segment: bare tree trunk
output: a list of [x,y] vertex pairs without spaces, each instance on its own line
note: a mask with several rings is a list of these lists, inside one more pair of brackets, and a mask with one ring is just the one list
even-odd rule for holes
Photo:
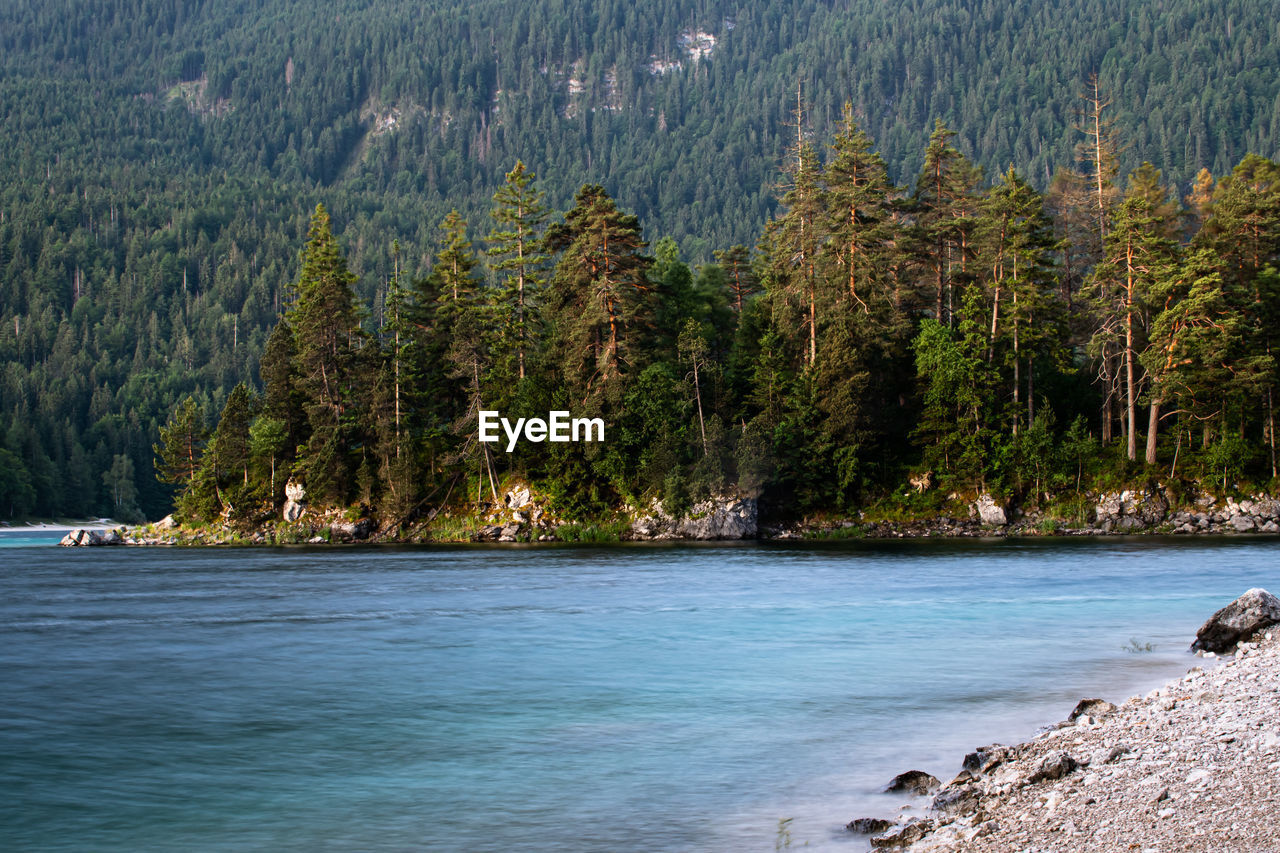
[[1150,405],[1148,430],[1147,434],[1145,462],[1149,465],[1155,465],[1157,461],[1156,457],[1158,432],[1159,414],[1162,403],[1160,398],[1153,398]]

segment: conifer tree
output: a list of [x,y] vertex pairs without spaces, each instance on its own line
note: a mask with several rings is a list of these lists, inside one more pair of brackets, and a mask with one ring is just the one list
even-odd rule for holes
[[869,315],[874,313],[869,302],[876,304],[878,316],[884,316],[884,307],[900,310],[903,301],[888,281],[887,244],[892,234],[892,196],[894,189],[889,180],[883,159],[873,150],[870,138],[856,125],[851,104],[845,103],[843,121],[831,146],[832,156],[825,173],[826,205],[828,213],[826,225],[837,267],[844,273],[850,307]]
[[1106,240],[1104,259],[1095,269],[1090,286],[1100,321],[1092,342],[1093,351],[1105,355],[1108,348],[1114,348],[1120,359],[1125,416],[1126,454],[1131,461],[1137,458],[1137,408],[1142,378],[1138,355],[1144,348],[1143,336],[1154,283],[1165,271],[1165,267],[1175,259],[1176,246],[1168,236],[1168,225],[1161,219],[1152,193],[1141,182],[1132,184],[1124,200],[1114,213]]
[[[1017,435],[1021,420],[1020,405],[1025,398],[1027,409],[1026,425],[1029,429],[1034,424],[1034,360],[1037,355],[1054,356],[1061,343],[1052,251],[1055,247],[1050,220],[1043,210],[1043,198],[1011,168],[984,200],[976,236],[982,252],[981,270],[989,312],[987,361],[1002,369],[1012,368],[1012,432]],[[1023,397],[1024,380],[1028,389]]]
[[759,281],[751,266],[750,250],[745,246],[739,244],[723,250],[715,250],[713,256],[724,272],[728,284],[731,304],[736,314],[741,318],[744,305],[749,298],[759,291]]
[[934,318],[949,328],[954,324],[958,295],[966,279],[973,250],[970,237],[974,224],[973,217],[977,202],[976,189],[981,179],[981,172],[951,144],[957,133],[938,120],[925,151],[924,164],[909,204],[914,224],[907,235],[910,250],[923,274],[920,286],[922,297],[932,296]]
[[514,379],[523,380],[526,375],[526,360],[536,338],[536,330],[533,326],[539,292],[545,280],[544,269],[548,256],[543,252],[543,229],[548,213],[543,203],[543,193],[533,186],[534,174],[526,170],[523,162],[518,161],[494,196],[491,214],[496,226],[488,237],[490,266],[498,278],[498,287],[493,296],[501,328],[499,362],[515,357]]
[[642,240],[638,218],[619,211],[611,197],[599,185],[586,185],[576,194],[574,207],[565,215],[564,223],[549,230],[549,245],[561,253],[550,286],[544,315],[550,327],[550,357],[573,400],[582,401],[604,394],[611,397],[621,378],[634,367],[633,356],[646,316],[646,302],[651,287],[645,273],[652,261],[642,253],[647,244]]
[[209,430],[200,406],[193,396],[187,395],[172,413],[167,423],[159,429],[160,441],[152,447],[156,455],[156,466],[157,478],[162,482],[178,485],[182,494],[189,490],[195,473],[199,469],[204,448],[209,436]]
[[286,316],[294,334],[297,380],[309,421],[310,435],[303,466],[309,491],[318,497],[338,501],[345,500],[354,484],[355,461],[351,455],[359,440],[360,414],[357,404],[360,381],[357,362],[365,347],[366,335],[361,326],[361,313],[352,289],[355,280],[333,234],[329,214],[321,203],[313,214],[299,277],[295,287],[296,301]]

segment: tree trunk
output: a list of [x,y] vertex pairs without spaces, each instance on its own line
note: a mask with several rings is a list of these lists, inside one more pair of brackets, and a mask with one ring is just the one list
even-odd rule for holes
[[1159,413],[1163,401],[1158,398],[1153,398],[1150,405],[1148,430],[1147,434],[1145,462],[1149,465],[1156,465]]

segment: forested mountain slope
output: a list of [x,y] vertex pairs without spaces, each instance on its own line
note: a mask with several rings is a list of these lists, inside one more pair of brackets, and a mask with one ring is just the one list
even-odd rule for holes
[[1118,0],[783,3],[662,2],[373,2],[9,0],[0,13],[0,428],[26,481],[10,483],[1,515],[109,512],[127,504],[152,515],[167,504],[168,492],[151,477],[151,443],[179,396],[195,390],[216,410],[236,380],[250,379],[287,282],[295,279],[309,211],[323,199],[344,241],[360,295],[380,312],[399,239],[405,277],[426,273],[438,247],[437,224],[454,207],[483,235],[490,198],[518,157],[539,175],[551,208],[566,209],[580,184],[597,181],[643,223],[650,239],[671,234],[693,262],[735,243],[752,245],[778,206],[780,173],[798,89],[809,106],[808,127],[815,139],[830,139],[846,102],[885,158],[891,179],[906,185],[917,175],[935,118],[957,130],[956,146],[994,176],[1012,164],[1042,189],[1055,169],[1073,163],[1082,85],[1097,72],[1119,143],[1121,174],[1148,159],[1183,189],[1202,166],[1222,176],[1248,151],[1275,158],[1280,134],[1280,23],[1267,0],[1132,2]]

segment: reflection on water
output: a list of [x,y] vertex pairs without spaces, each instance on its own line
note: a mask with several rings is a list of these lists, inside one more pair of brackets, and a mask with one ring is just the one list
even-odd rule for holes
[[[909,767],[952,776],[963,752],[980,743],[1025,738],[1085,695],[1123,699],[1189,667],[1186,644],[1204,616],[1250,586],[1276,586],[1272,540],[1140,540],[580,549],[6,549],[0,556],[0,774],[0,830],[15,849],[428,849],[482,851],[772,851],[783,819],[794,848],[858,850],[840,826],[853,817],[894,812],[902,802],[876,792],[894,774]],[[1155,645],[1151,653],[1125,651],[1131,640]]]

